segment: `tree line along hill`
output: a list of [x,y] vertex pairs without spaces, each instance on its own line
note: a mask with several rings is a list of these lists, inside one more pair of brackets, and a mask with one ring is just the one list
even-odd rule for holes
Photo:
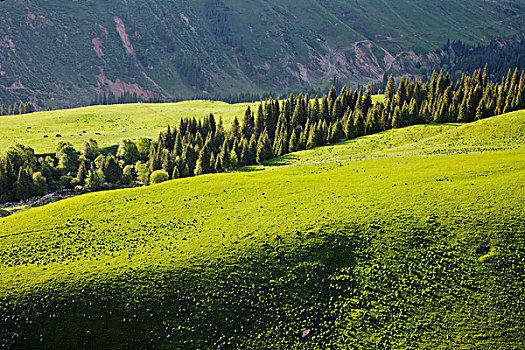
[[11,105],[7,105],[7,106],[3,104],[0,105],[0,116],[11,115],[17,115],[21,114],[32,113],[36,111],[35,107],[32,103],[28,102],[25,103],[21,102],[19,103],[15,103]]
[[498,82],[491,81],[486,67],[475,71],[472,76],[464,75],[455,84],[447,74],[434,72],[429,83],[413,79],[401,79],[397,85],[391,76],[386,87],[384,100],[373,104],[370,87],[353,91],[344,87],[338,93],[334,86],[327,95],[310,99],[308,94],[291,95],[283,101],[270,99],[260,103],[255,112],[248,107],[240,123],[236,117],[229,130],[225,130],[221,119],[217,122],[212,113],[201,120],[183,119],[178,127],[170,127],[155,140],[141,138],[136,141],[122,140],[116,152],[102,155],[96,140],[87,140],[79,151],[66,142],[60,142],[54,156],[38,157],[30,147],[20,145],[12,146],[0,160],[0,197],[2,201],[25,199],[59,189],[98,190],[104,187],[131,185],[135,183],[156,183],[171,179],[222,171],[242,166],[256,164],[284,154],[379,132],[384,130],[418,124],[455,122],[466,123],[525,108],[525,72],[511,71]]

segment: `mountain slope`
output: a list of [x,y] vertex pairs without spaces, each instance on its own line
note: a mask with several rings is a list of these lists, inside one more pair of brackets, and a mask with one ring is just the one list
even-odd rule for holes
[[345,83],[362,83],[382,78],[384,71],[403,73],[431,66],[438,56],[432,51],[443,45],[447,39],[460,39],[466,42],[481,42],[518,33],[524,26],[525,2],[521,0],[505,1],[391,1],[321,1],[317,0],[291,1],[188,0],[120,1],[95,0],[80,2],[30,0],[26,1],[9,0],[0,3],[0,100],[7,102],[21,99],[52,107],[86,103],[93,98],[96,91],[117,94],[129,92],[145,98],[158,97],[186,97],[204,93],[224,93],[244,91],[283,90],[301,87],[316,87],[337,77]]
[[[9,348],[216,348],[299,349],[338,348],[522,348],[524,344],[524,276],[524,149],[468,154],[380,159],[287,167],[265,171],[206,175],[143,188],[87,194],[1,219],[0,226],[0,345]],[[492,126],[502,123],[502,128],[487,128],[488,122],[473,124],[463,135],[492,130],[491,143],[505,146],[507,118],[492,119]],[[440,133],[440,141],[454,145],[456,132]],[[510,121],[523,125],[523,116]],[[412,134],[401,128],[398,134]]]

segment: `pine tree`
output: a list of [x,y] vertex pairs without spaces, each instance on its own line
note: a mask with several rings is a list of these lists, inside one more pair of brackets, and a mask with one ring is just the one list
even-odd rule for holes
[[332,102],[330,103],[334,103],[337,97],[337,94],[335,86],[332,85],[332,86],[329,92],[328,96],[328,100]]
[[320,119],[322,119],[320,106],[319,104],[319,100],[318,96],[315,96],[311,110],[309,117],[311,121],[311,122],[315,123],[316,122]]
[[363,99],[362,105],[362,109],[363,115],[367,115],[369,111],[373,104],[371,94],[371,88],[369,84],[366,89],[365,95]]
[[77,177],[76,177],[78,184],[82,186],[85,185],[85,181],[88,174],[86,167],[86,165],[84,161],[81,161],[77,172]]
[[353,118],[350,116],[348,116],[345,121],[344,130],[345,135],[347,139],[349,139],[353,138],[354,132],[354,127]]
[[447,121],[448,119],[448,112],[449,108],[447,104],[446,100],[443,100],[440,105],[440,108],[436,110],[434,114],[433,123],[443,123]]
[[[302,126],[306,121],[306,116],[303,108],[302,103],[297,103],[293,114],[291,120],[291,127]],[[302,96],[301,94],[300,97]]]
[[478,120],[485,119],[487,116],[487,110],[484,98],[482,98],[476,110],[476,120]]
[[331,141],[332,143],[336,143],[339,142],[345,138],[345,134],[342,125],[340,120],[336,121],[333,127],[332,126]]
[[517,95],[516,96],[516,103],[515,101],[516,110],[525,109],[525,76],[524,71],[520,80],[520,84]]
[[233,139],[240,139],[241,135],[239,122],[237,118],[238,117],[235,117],[229,132],[229,137]]
[[356,110],[353,115],[353,133],[352,137],[359,137],[364,135],[365,133],[365,127],[363,113],[360,111]]
[[234,149],[233,148],[230,154],[230,164],[231,168],[235,168],[237,166],[238,162],[238,157]]
[[272,146],[267,134],[265,130],[261,136],[257,148],[256,163],[260,164],[264,161],[272,158],[273,157]]
[[398,91],[397,92],[395,101],[398,106],[402,107],[403,105],[407,100],[407,91],[406,86],[405,79],[401,79],[399,85]]
[[293,129],[290,137],[288,149],[289,152],[294,152],[298,150],[298,138],[297,134],[296,129]]
[[[275,106],[272,100],[270,100],[266,105],[266,111],[265,109],[266,119],[266,132],[270,142],[274,139],[279,115],[278,110],[274,107],[278,106],[278,102]],[[290,98],[291,101],[294,101],[293,97],[293,93]],[[293,104],[293,108],[295,108],[295,104]]]
[[498,115],[503,113],[505,106],[506,98],[505,81],[503,80],[498,92],[498,96],[496,105],[495,110],[495,114]]
[[343,108],[342,100],[341,98],[337,98],[334,103],[333,106],[332,111],[331,118],[329,118],[329,121],[333,121],[341,119],[343,116],[345,111]]
[[469,113],[467,100],[469,99],[467,98],[465,98],[461,104],[459,111],[458,118],[457,116],[457,121],[461,123],[466,122],[468,122],[469,118]]
[[194,173],[196,175],[206,174],[211,172],[212,168],[211,162],[210,164],[212,154],[207,143],[202,149],[200,152],[199,157],[196,163]]
[[219,157],[221,161],[221,164],[224,169],[228,169],[230,166],[230,152],[231,154],[229,147],[228,142],[225,140],[221,148],[221,152]]
[[31,197],[35,194],[34,186],[32,177],[29,172],[29,169],[22,167],[20,167],[17,180],[15,184],[15,191],[17,199],[27,199]]
[[433,71],[429,87],[429,103],[431,106],[434,102],[437,96],[437,76],[436,71]]
[[[156,170],[162,169],[161,168],[162,164],[161,153],[161,144],[159,143],[152,142],[150,146],[148,165],[150,172],[151,173]],[[119,157],[119,152],[117,152],[117,156],[124,164],[128,163],[124,160],[123,155]]]
[[113,155],[108,155],[104,163],[103,171],[105,179],[107,182],[115,184],[119,182],[122,176],[122,171],[116,159]]
[[392,119],[392,127],[395,128],[399,128],[403,127],[403,123],[401,110],[402,109],[398,107],[400,106],[396,106],[394,110],[393,116]]
[[420,123],[419,111],[417,105],[416,99],[414,98],[412,98],[412,99],[409,106],[409,124],[411,125],[415,125]]
[[162,150],[161,163],[161,168],[169,174],[173,173],[174,161],[174,157],[173,159],[172,154],[168,148]]
[[266,126],[266,121],[263,110],[263,106],[261,102],[259,105],[255,127],[255,132],[257,139],[259,136],[263,131]]
[[216,172],[216,165],[218,157],[215,157],[215,155],[212,151],[210,159],[210,173]]
[[176,136],[174,148],[175,153],[177,156],[181,156],[182,154],[183,149],[182,144],[182,136],[180,132]]
[[320,119],[326,120],[330,118],[329,111],[330,111],[329,106],[328,100],[326,96],[327,95],[325,95],[322,100],[321,107],[321,114]]
[[181,174],[179,168],[176,166],[173,171],[171,178],[173,179],[177,179],[181,177]]
[[214,167],[216,172],[222,172],[224,169],[222,163],[221,158],[219,155],[216,159]]
[[255,124],[254,117],[251,111],[250,106],[248,106],[245,112],[244,118],[243,119],[243,123],[241,132],[243,136],[247,139],[249,139],[255,128]]
[[319,123],[317,123],[310,128],[309,135],[306,146],[307,149],[310,149],[319,146],[319,141],[322,137],[322,133],[321,132]]
[[437,79],[436,87],[436,91],[435,91],[438,96],[441,96],[445,90],[446,89],[444,76],[442,71],[441,70]]
[[257,145],[257,141],[255,135],[252,135],[252,136],[248,145],[249,149],[249,153],[250,157],[247,161],[247,164],[254,164],[256,163]]
[[392,75],[390,75],[387,84],[385,88],[385,105],[389,111],[392,107],[392,104],[394,100],[394,97],[396,93],[396,84],[394,79]]
[[306,149],[306,147],[307,141],[309,136],[310,128],[313,127],[308,121],[304,128],[300,128],[301,131],[298,138],[297,146],[297,150],[302,150]]

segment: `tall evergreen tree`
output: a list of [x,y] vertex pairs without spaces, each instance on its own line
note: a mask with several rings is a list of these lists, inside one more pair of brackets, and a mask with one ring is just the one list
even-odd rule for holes
[[221,152],[219,156],[219,157],[221,160],[221,164],[224,169],[228,169],[230,166],[230,155],[231,153],[229,147],[228,142],[225,140],[221,148]]
[[16,199],[27,199],[31,197],[35,194],[33,180],[30,174],[28,169],[24,167],[20,167],[17,180],[15,186]]
[[373,104],[371,93],[371,88],[369,84],[366,89],[362,104],[362,109],[363,115],[367,115],[369,111]]
[[255,128],[255,124],[254,117],[251,111],[250,106],[248,106],[245,112],[241,131],[243,137],[247,139],[249,139]]
[[396,84],[394,79],[392,75],[390,75],[387,84],[385,88],[385,106],[390,110],[394,101],[394,97],[396,93]]
[[106,159],[104,163],[103,171],[105,179],[107,182],[115,184],[119,182],[122,176],[122,170],[119,165],[116,159],[112,154],[106,156]]
[[85,181],[87,177],[88,173],[87,169],[86,168],[86,163],[85,161],[81,161],[77,172],[77,177],[76,177],[78,184],[82,186],[85,185]]
[[266,132],[267,131],[264,131],[259,140],[259,142],[257,148],[256,160],[259,164],[266,160],[267,160],[273,157],[273,154],[271,142]]

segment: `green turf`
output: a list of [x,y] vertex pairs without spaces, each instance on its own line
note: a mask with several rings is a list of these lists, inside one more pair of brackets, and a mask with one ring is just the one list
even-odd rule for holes
[[[222,116],[225,126],[229,126],[235,116],[242,118],[248,105],[256,105],[243,103],[231,105],[223,102],[203,101],[194,100],[175,103],[157,104],[133,104],[98,106],[94,106],[13,116],[4,116],[0,117],[1,128],[0,133],[0,151],[5,152],[9,146],[19,143],[35,148],[36,153],[55,153],[57,142],[64,141],[71,142],[78,150],[84,141],[93,138],[103,147],[119,143],[123,138],[135,139],[142,137],[154,138],[169,125],[178,125],[180,119],[186,117],[202,118],[212,112],[218,121]],[[60,139],[54,136],[60,134]]]
[[[396,157],[312,164],[307,151],[297,153],[299,166],[274,168],[264,171],[205,175],[142,188],[87,194],[0,219],[0,338],[4,346],[32,348],[331,348],[455,348],[522,348],[525,344],[524,274],[525,149],[493,150],[508,148],[507,123],[522,131],[523,112],[459,127],[449,125],[412,127],[327,147],[323,157],[330,161],[337,153],[348,159],[358,154],[372,154],[367,145],[372,141],[383,145],[372,150],[387,155],[390,147]],[[398,158],[398,147],[406,147],[415,142],[436,139],[454,152],[465,143],[477,145],[477,132],[491,137],[490,151],[485,152]],[[298,333],[309,328],[312,333],[301,341]],[[404,135],[404,142],[394,142],[396,135]]]

